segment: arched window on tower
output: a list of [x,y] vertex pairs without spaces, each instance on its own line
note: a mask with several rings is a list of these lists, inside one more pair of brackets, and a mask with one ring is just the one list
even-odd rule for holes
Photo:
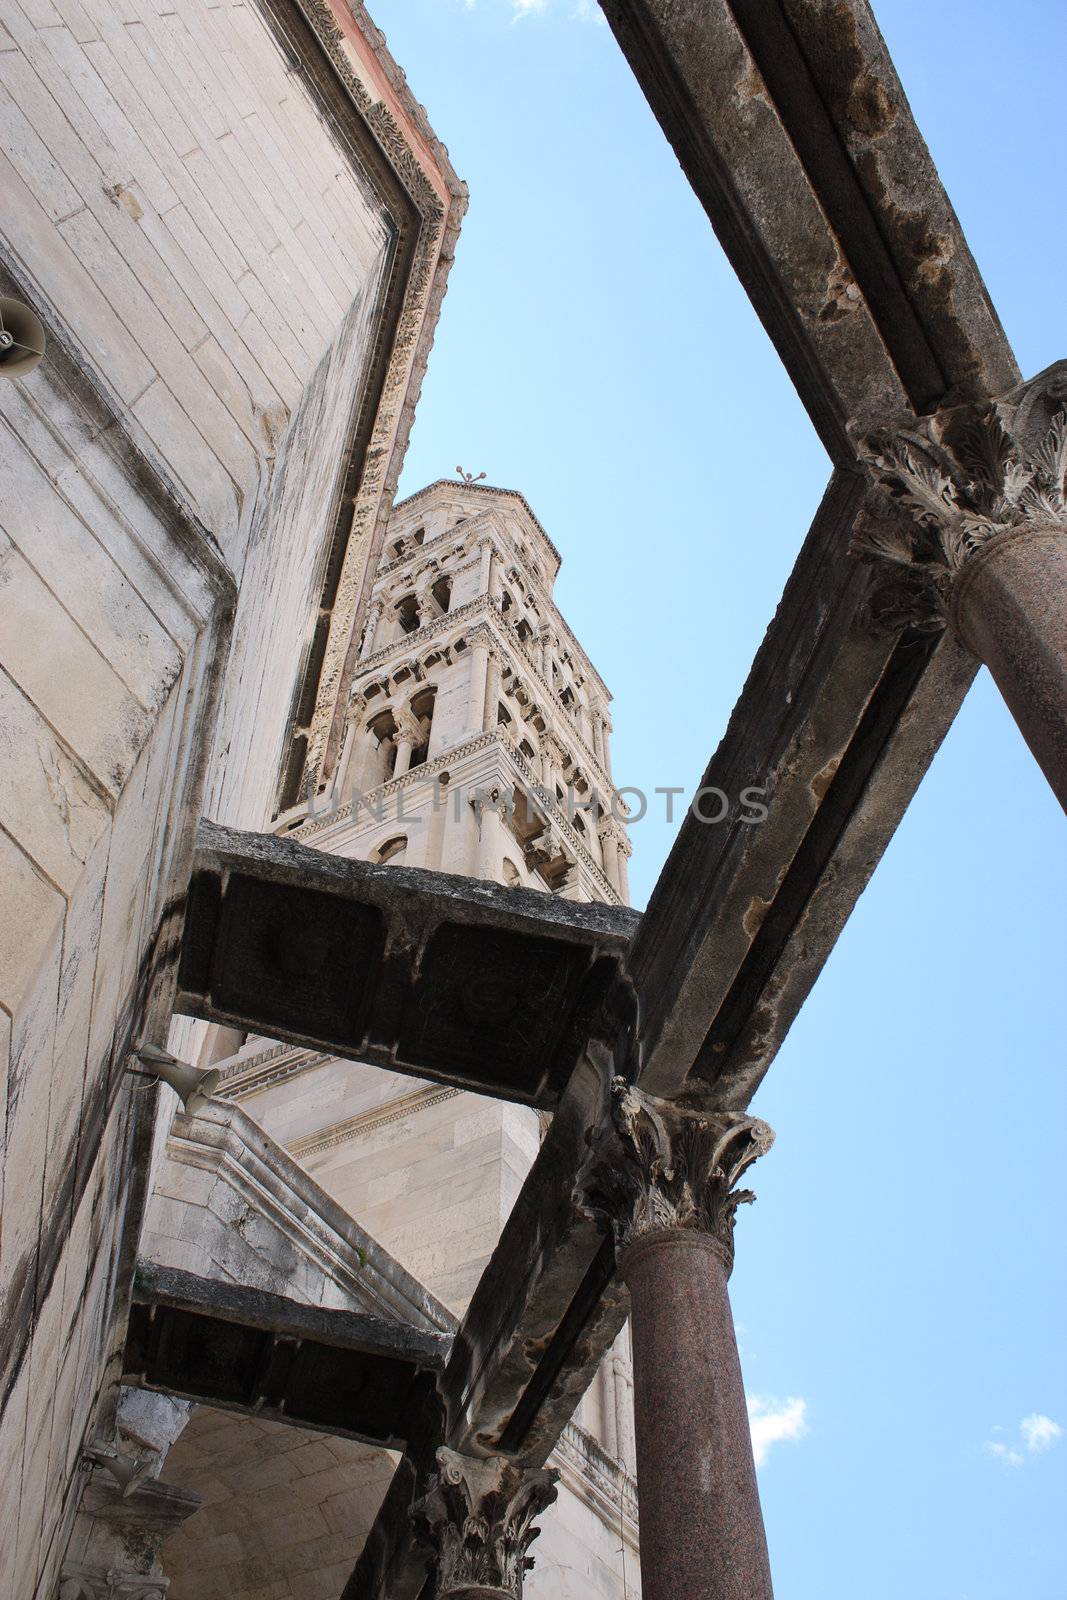
[[391,710],[384,709],[371,718],[367,726],[370,747],[369,758],[364,771],[361,787],[365,792],[388,780],[392,774],[396,759],[396,724]]
[[402,633],[409,634],[415,632],[419,626],[419,618],[417,602],[414,594],[410,593],[401,598],[396,605],[396,614]]
[[397,835],[383,842],[376,851],[374,858],[377,863],[382,864],[391,862],[395,864],[402,864],[406,853],[408,842],[407,835]]
[[443,576],[432,586],[431,592],[442,614],[448,612],[450,605],[452,586],[451,577]]
[[422,730],[423,736],[418,746],[413,750],[409,764],[409,769],[424,763],[428,756],[436,697],[436,685],[427,685],[410,701],[410,709]]

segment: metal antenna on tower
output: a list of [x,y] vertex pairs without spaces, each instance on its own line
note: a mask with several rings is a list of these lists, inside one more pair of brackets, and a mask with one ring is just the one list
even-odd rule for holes
[[486,478],[486,473],[483,471],[476,476],[471,473],[465,471],[461,466],[457,466],[456,471],[461,480],[468,486],[473,484]]

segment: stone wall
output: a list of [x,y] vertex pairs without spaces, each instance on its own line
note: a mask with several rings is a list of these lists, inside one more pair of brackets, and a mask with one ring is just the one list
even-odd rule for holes
[[[108,1362],[122,1336],[122,1299],[145,1185],[156,1097],[122,1074],[133,1037],[163,1038],[169,1012],[168,969],[179,924],[190,830],[202,809],[252,827],[271,816],[291,708],[317,696],[310,651],[330,562],[348,559],[350,601],[376,545],[374,506],[360,545],[346,556],[343,493],[375,437],[374,494],[394,483],[463,201],[455,177],[357,3],[343,11],[343,51],[322,7],[179,0],[167,8],[126,0],[11,0],[0,27],[0,291],[31,303],[47,328],[46,362],[20,383],[0,381],[0,1053],[3,1210],[0,1273],[4,1336],[0,1386],[0,1593],[18,1600],[50,1595],[78,1480],[72,1474],[88,1430],[104,1428],[116,1397]],[[441,201],[424,222],[407,192],[420,170]],[[424,243],[401,260],[398,243],[405,227]]]

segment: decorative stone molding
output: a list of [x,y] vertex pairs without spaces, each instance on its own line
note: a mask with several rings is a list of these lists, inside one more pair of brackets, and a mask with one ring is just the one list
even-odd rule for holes
[[860,455],[876,485],[876,497],[857,525],[851,553],[882,568],[886,575],[867,601],[870,620],[879,631],[895,632],[907,625],[929,633],[953,624],[959,577],[975,555],[995,540],[1023,532],[1067,532],[1067,362],[1061,362],[1002,397],[976,406],[950,408],[913,420],[886,434],[871,434],[859,441]]
[[[482,749],[495,745],[506,751],[512,764],[517,768],[527,792],[534,797],[565,840],[574,859],[580,862],[595,883],[601,897],[610,904],[622,904],[622,897],[602,869],[593,859],[584,840],[579,835],[553,796],[549,795],[521,752],[497,728],[473,736],[404,774],[361,794],[359,803],[368,806],[383,804],[405,786],[429,783],[438,773],[455,768],[460,761]],[[286,830],[285,838],[300,841],[328,832],[354,820],[352,803],[348,802],[321,815],[309,813],[308,820]]]
[[477,1460],[442,1446],[436,1453],[438,1472],[430,1481],[427,1493],[414,1507],[415,1522],[424,1543],[433,1547],[436,1559],[438,1600],[453,1596],[458,1600],[521,1600],[525,1574],[535,1563],[526,1552],[540,1531],[532,1523],[556,1498],[559,1473],[556,1469],[520,1469],[501,1456]]
[[651,1235],[697,1229],[715,1241],[728,1268],[732,1265],[734,1224],[737,1207],[755,1199],[753,1192],[733,1187],[747,1168],[773,1144],[774,1132],[762,1120],[728,1112],[698,1113],[648,1095],[616,1075],[610,1082],[610,1106],[604,1120],[586,1135],[590,1150],[579,1172],[574,1192],[575,1205],[584,1213],[611,1228],[619,1257],[635,1242]]
[[457,1089],[433,1086],[417,1090],[379,1108],[331,1124],[315,1133],[293,1141],[285,1147],[295,1160],[302,1163],[310,1157],[355,1140],[369,1136],[387,1126],[395,1124],[457,1097],[461,1091]]
[[637,1488],[635,1481],[588,1430],[572,1421],[565,1426],[551,1459],[559,1463],[562,1483],[579,1497],[616,1534],[626,1539],[635,1552],[639,1543]]
[[154,1577],[112,1569],[102,1573],[88,1568],[81,1568],[78,1563],[64,1564],[59,1589],[59,1600],[165,1600],[170,1580],[164,1576]]
[[123,1488],[98,1465],[87,1478],[59,1577],[58,1600],[165,1600],[170,1581],[163,1574],[160,1553],[164,1540],[201,1506],[200,1496],[186,1489],[162,1483],[153,1478]]
[[[203,1262],[202,1275],[210,1276],[221,1266],[231,1281],[243,1282],[308,1303],[353,1310],[430,1331],[453,1332],[453,1318],[300,1165],[236,1104],[211,1100],[194,1116],[177,1114],[156,1176],[155,1193],[147,1211],[141,1250],[148,1261],[160,1266],[190,1267],[189,1246],[194,1244]],[[203,1180],[188,1181],[187,1168],[213,1179],[206,1198]]]

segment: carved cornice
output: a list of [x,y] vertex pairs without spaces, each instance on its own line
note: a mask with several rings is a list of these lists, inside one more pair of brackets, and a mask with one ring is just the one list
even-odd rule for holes
[[223,1080],[216,1092],[216,1098],[224,1100],[239,1100],[266,1087],[283,1082],[334,1059],[326,1053],[309,1051],[302,1047],[287,1043],[273,1044],[254,1054],[235,1057],[223,1066]]
[[[528,792],[537,797],[539,805],[567,842],[571,852],[591,876],[606,903],[623,904],[622,898],[590,853],[587,845],[559,807],[554,798],[548,796],[521,753],[498,729],[475,735],[426,762],[362,795],[359,802],[370,813],[374,805],[381,806],[405,787],[424,784],[439,773],[454,768],[459,761],[492,745],[504,752],[517,769]],[[287,828],[284,837],[300,841],[321,834],[353,820],[353,804],[348,802],[321,816],[310,816],[298,826]]]
[[618,1462],[608,1455],[599,1441],[587,1430],[571,1420],[564,1428],[551,1459],[559,1464],[564,1485],[580,1497],[613,1533],[625,1537],[636,1551],[639,1542],[637,1488],[635,1481]]
[[302,1162],[309,1157],[357,1139],[366,1137],[386,1126],[392,1125],[459,1096],[460,1089],[435,1087],[420,1089],[380,1107],[331,1124],[312,1134],[306,1135],[287,1144],[285,1148],[295,1160]]
[[648,1095],[616,1076],[610,1084],[610,1104],[605,1118],[586,1135],[590,1150],[578,1175],[573,1196],[577,1207],[611,1229],[619,1257],[641,1238],[684,1230],[698,1230],[715,1241],[728,1267],[732,1264],[734,1223],[737,1207],[754,1199],[753,1192],[734,1188],[742,1173],[773,1144],[774,1132],[761,1120],[733,1113],[696,1113]]
[[870,620],[880,631],[894,632],[907,625],[922,631],[938,631],[951,622],[958,577],[977,553],[995,540],[1022,531],[1067,531],[1067,362],[1061,362],[1005,396],[976,406],[950,408],[913,420],[887,433],[869,435],[859,441],[860,454],[876,486],[876,494],[857,524],[851,553],[876,564],[886,575],[873,589],[868,605]]
[[526,1551],[539,1533],[532,1521],[556,1500],[559,1472],[553,1469],[522,1470],[503,1458],[474,1459],[442,1446],[436,1453],[438,1472],[430,1481],[426,1495],[413,1508],[415,1524],[423,1543],[435,1550],[438,1600],[475,1593],[480,1597],[500,1596],[500,1600],[521,1600],[525,1574],[535,1563]]

